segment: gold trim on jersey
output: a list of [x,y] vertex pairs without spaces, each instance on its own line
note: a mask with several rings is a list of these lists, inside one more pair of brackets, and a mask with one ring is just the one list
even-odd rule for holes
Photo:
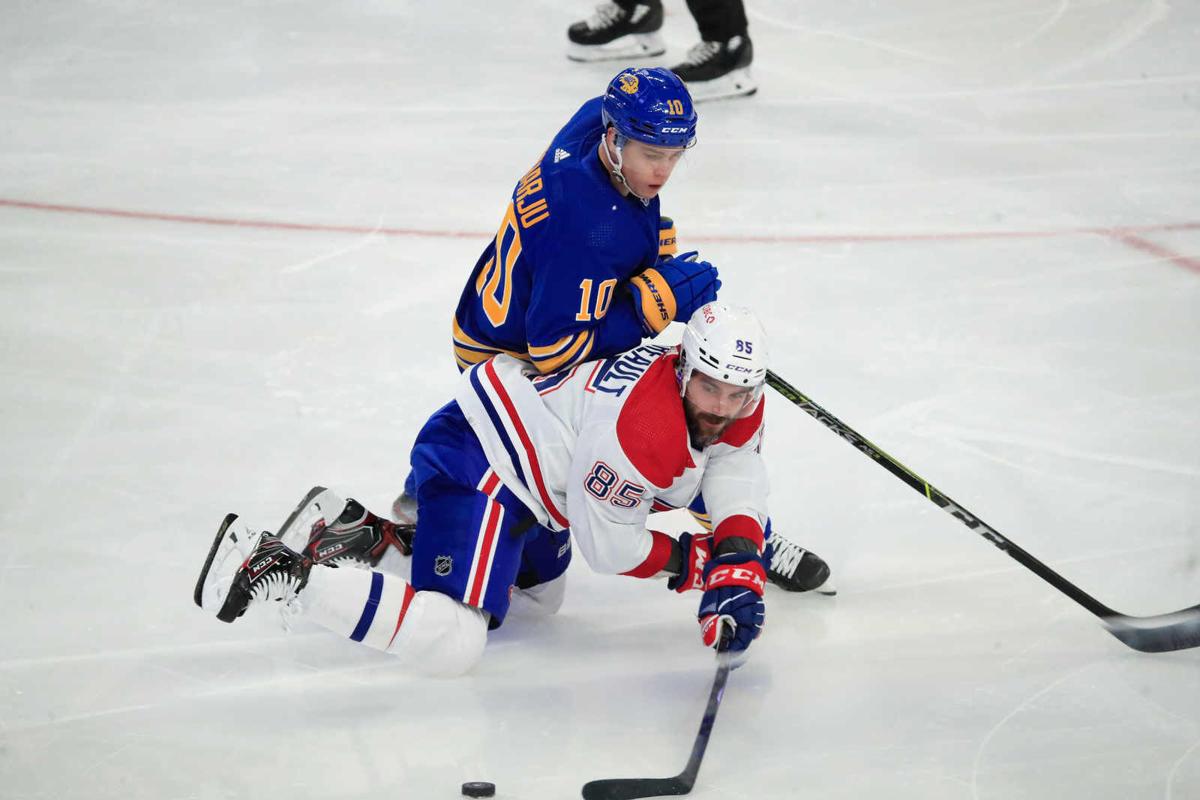
[[499,353],[504,353],[524,361],[529,361],[531,357],[526,353],[499,348],[481,343],[464,332],[456,319],[452,319],[452,338],[455,357],[460,370],[464,370],[475,364],[480,363]]
[[590,352],[594,343],[594,330],[584,330],[577,334],[564,337],[551,345],[540,347],[530,346],[529,351],[534,365],[543,373],[552,372],[585,360]]
[[572,334],[568,334],[551,345],[545,346],[529,345],[529,353],[532,358],[536,360],[543,360],[557,355],[569,346],[576,337]]

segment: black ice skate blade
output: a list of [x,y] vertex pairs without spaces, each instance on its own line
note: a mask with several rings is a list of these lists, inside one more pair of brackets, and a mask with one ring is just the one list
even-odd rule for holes
[[202,593],[206,577],[211,567],[220,544],[228,528],[237,517],[237,513],[228,513],[224,519],[218,530],[196,584],[193,597],[195,604],[202,609]]

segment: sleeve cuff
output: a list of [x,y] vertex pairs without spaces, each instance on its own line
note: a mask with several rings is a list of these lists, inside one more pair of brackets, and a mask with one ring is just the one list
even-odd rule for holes
[[657,531],[649,530],[652,540],[650,552],[642,562],[631,570],[621,573],[626,576],[643,579],[652,577],[663,571],[670,558],[674,541],[669,535]]

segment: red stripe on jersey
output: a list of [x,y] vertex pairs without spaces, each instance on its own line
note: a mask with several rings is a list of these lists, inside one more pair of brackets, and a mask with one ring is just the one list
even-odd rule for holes
[[489,380],[501,401],[525,450],[537,489],[543,504],[552,518],[563,528],[569,528],[569,521],[555,505],[546,487],[537,457],[528,434],[518,416],[514,405],[495,371],[493,360],[485,364],[484,368]]
[[673,538],[663,533],[651,530],[652,541],[651,550],[641,564],[620,574],[636,578],[649,578],[661,572],[669,560],[673,547]]
[[493,496],[493,493],[500,482],[498,475],[493,470],[489,468],[477,488],[481,492],[489,496]]
[[467,605],[477,607],[481,606],[484,583],[488,573],[491,554],[495,546],[502,509],[499,503],[489,499],[486,508],[486,521],[482,535],[483,539],[480,546],[479,553],[472,566],[472,575],[470,583],[470,590],[465,601]]
[[736,515],[725,519],[718,525],[714,533],[713,550],[716,551],[721,542],[734,537],[744,538],[754,542],[759,552],[763,552],[764,536],[763,528],[756,519],[746,515]]
[[393,634],[388,644],[388,648],[390,648],[401,627],[410,605],[416,593],[412,586],[406,583],[405,586],[405,595],[398,616]]

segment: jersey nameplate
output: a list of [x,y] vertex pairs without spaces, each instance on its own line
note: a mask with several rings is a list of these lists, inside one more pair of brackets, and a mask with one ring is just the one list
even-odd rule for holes
[[615,358],[606,360],[591,380],[589,388],[620,397],[627,388],[637,381],[658,358],[673,348],[659,345],[644,345]]

